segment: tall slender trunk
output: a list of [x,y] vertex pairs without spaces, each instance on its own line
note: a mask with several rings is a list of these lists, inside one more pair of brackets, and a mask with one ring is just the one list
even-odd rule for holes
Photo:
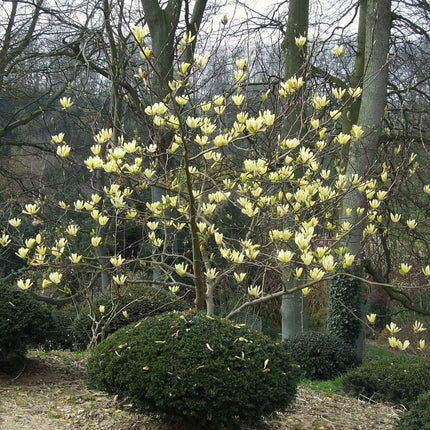
[[[309,11],[309,0],[291,0],[289,5],[288,20],[285,38],[283,42],[283,47],[285,54],[285,80],[299,73],[303,66],[304,58],[305,48],[299,48],[296,44],[296,37],[303,36],[307,36],[308,31]],[[304,331],[307,329],[307,310],[306,299],[300,290],[293,293],[282,296],[281,314],[282,318],[282,339],[284,340]],[[297,101],[287,117],[283,127],[286,133],[294,137],[300,138],[302,127],[304,123],[303,118],[303,104]],[[285,290],[288,286],[295,287],[288,278],[288,274],[284,268],[282,277]]]
[[[358,124],[363,128],[364,134],[362,140],[353,142],[350,147],[346,172],[347,176],[357,174],[361,177],[365,177],[371,174],[377,155],[387,93],[389,42],[391,23],[391,0],[367,0],[366,14],[365,57],[364,55],[365,72],[363,80],[363,90],[358,120]],[[358,223],[359,219],[355,209],[359,207],[366,207],[366,197],[356,189],[344,196],[342,204],[342,219],[347,220],[356,226],[347,237],[346,244],[350,253],[355,255],[357,266],[353,272],[363,275],[362,264],[363,254],[362,241],[364,227],[363,223]],[[357,338],[355,344],[357,358],[361,360],[363,351],[363,324]],[[358,283],[356,289],[357,298],[364,303],[364,287],[362,283]],[[363,305],[357,310],[360,314],[353,317],[363,319]],[[347,215],[348,208],[352,208],[352,216]]]

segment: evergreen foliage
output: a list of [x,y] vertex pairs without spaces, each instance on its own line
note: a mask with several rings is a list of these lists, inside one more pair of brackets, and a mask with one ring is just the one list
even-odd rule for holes
[[295,336],[285,341],[285,347],[292,357],[299,365],[303,376],[312,380],[317,379],[324,380],[333,378],[336,376],[344,373],[356,364],[354,352],[351,346],[339,338],[331,334],[309,331]]
[[[333,280],[330,286],[329,295],[329,307],[327,327],[329,332],[350,344],[353,345],[360,336],[362,328],[361,323],[358,317],[362,314],[364,302],[362,281],[356,278],[338,274]],[[360,276],[360,269],[357,267],[350,271],[351,274]]]
[[430,429],[430,390],[418,396],[416,401],[410,403],[409,410],[402,415],[400,419],[396,424],[395,429],[398,430],[415,430]]
[[297,381],[297,370],[285,349],[254,330],[222,319],[189,312],[185,313],[172,312],[146,319],[118,330],[99,345],[89,359],[87,367],[87,378],[89,386],[128,398],[137,410],[153,412],[169,420],[180,421],[190,428],[206,429],[233,428],[244,422],[254,422],[275,411],[285,409],[294,399]]
[[30,294],[5,284],[0,284],[0,362],[9,362],[21,359],[25,357],[26,352],[28,347],[34,347],[45,341],[47,335],[53,328],[53,319],[51,313],[46,305],[34,299]]
[[430,383],[430,364],[429,360],[414,358],[416,357],[401,357],[393,359],[391,358],[386,358],[378,360],[373,360],[365,362],[358,368],[350,371],[343,376],[341,386],[342,391],[351,396],[358,396],[362,395],[368,398],[391,401],[404,404],[408,404],[416,399],[422,393],[428,390]]

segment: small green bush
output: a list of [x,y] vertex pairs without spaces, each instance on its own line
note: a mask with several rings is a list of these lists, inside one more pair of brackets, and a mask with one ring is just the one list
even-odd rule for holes
[[344,373],[356,364],[356,361],[352,347],[334,335],[310,331],[295,336],[285,341],[284,344],[286,349],[290,354],[295,362],[299,364],[301,370],[302,376],[314,380],[318,379],[322,380],[331,379],[336,376]]
[[117,331],[96,347],[88,361],[87,370],[87,381],[89,386],[128,398],[137,410],[153,412],[169,420],[182,422],[188,428],[208,429],[231,428],[243,422],[254,422],[275,411],[285,409],[295,397],[297,378],[297,368],[292,362],[285,348],[272,342],[260,333],[243,326],[215,317],[209,317],[202,314],[173,312],[145,319]]
[[53,307],[51,310],[53,321],[53,327],[47,334],[46,340],[41,346],[47,350],[57,350],[72,349],[76,346],[76,341],[73,330],[73,325],[77,315],[77,313],[73,305],[68,305],[61,307]]
[[397,430],[415,430],[430,429],[430,390],[418,396],[416,401],[410,403],[408,411],[403,414],[398,422],[396,423],[395,428]]
[[[112,292],[108,292],[100,296],[94,303],[94,307],[97,311],[102,304],[105,308],[105,313],[109,313],[113,306],[116,305],[118,312],[107,328],[105,335],[111,334],[120,328],[137,321],[145,317],[175,310],[182,311],[189,308],[188,304],[169,291],[154,288],[150,286],[138,284],[132,284]],[[87,306],[79,314],[73,323],[72,328],[72,334],[77,348],[81,349],[85,349],[91,338],[91,329],[92,323]],[[126,319],[119,310],[126,308],[129,317]]]
[[49,331],[53,329],[53,320],[50,311],[46,305],[36,300],[28,293],[8,285],[0,284],[0,362],[9,362],[19,360],[25,356],[28,347],[34,347],[44,342]]
[[413,401],[430,387],[430,361],[413,357],[401,357],[393,359],[387,359],[373,360],[365,362],[358,368],[350,371],[342,377],[341,390],[348,395],[357,396],[362,395],[368,398],[391,401],[406,404]]

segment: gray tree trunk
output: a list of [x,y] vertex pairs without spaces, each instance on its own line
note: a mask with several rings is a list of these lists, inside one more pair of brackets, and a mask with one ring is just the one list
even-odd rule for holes
[[[360,176],[364,177],[369,174],[375,161],[378,148],[387,93],[389,42],[391,23],[391,0],[368,0],[366,14],[365,61],[365,72],[363,82],[363,90],[358,121],[364,132],[363,140],[352,143],[350,148],[346,173],[350,175],[356,173]],[[357,223],[358,219],[355,209],[359,207],[365,207],[365,196],[357,190],[347,193],[342,203],[342,217],[349,220],[353,224]],[[357,264],[362,264],[362,241],[364,225],[361,223],[349,233],[346,244],[350,253],[356,255]],[[363,346],[363,329],[356,344],[356,353],[358,358],[362,358]],[[346,215],[347,208],[352,208],[352,219]],[[358,295],[363,295],[363,291],[357,291]],[[358,317],[364,318],[363,314]]]
[[[309,11],[309,0],[291,0],[289,5],[288,20],[285,38],[282,45],[285,53],[285,79],[288,79],[301,71],[303,64],[305,48],[300,49],[296,44],[295,38],[301,36],[307,36],[308,31]],[[283,296],[281,308],[282,326],[282,339],[284,340],[304,331],[307,329],[307,312],[306,299],[300,291]],[[284,131],[292,137],[300,138],[301,131],[303,123],[302,118],[303,110],[298,98],[297,103],[292,107],[291,111],[284,124]],[[288,274],[283,270],[283,278],[284,288],[294,287],[288,279]]]

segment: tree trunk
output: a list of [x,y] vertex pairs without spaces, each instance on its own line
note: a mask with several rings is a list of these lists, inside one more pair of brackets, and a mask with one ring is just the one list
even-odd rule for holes
[[[366,15],[365,58],[365,72],[363,82],[363,89],[358,122],[364,132],[363,139],[352,143],[350,148],[346,173],[348,175],[357,174],[362,177],[368,176],[376,159],[387,92],[388,69],[389,40],[391,24],[391,0],[367,0]],[[342,204],[342,219],[350,221],[352,225],[357,225],[348,236],[346,244],[350,253],[355,255],[357,264],[361,267],[362,261],[362,240],[364,227],[363,223],[357,224],[359,220],[355,208],[366,206],[365,196],[357,190],[353,190],[344,197]],[[355,346],[357,358],[361,359],[363,350],[362,332],[364,328],[362,324],[362,330]],[[362,286],[356,290],[358,295],[363,296]],[[352,208],[352,216],[347,215],[347,208]],[[355,317],[363,319],[363,313]]]
[[[288,20],[285,38],[282,45],[285,53],[285,78],[286,80],[299,73],[303,66],[304,56],[306,50],[305,46],[302,48],[297,47],[295,38],[301,36],[307,36],[308,31],[309,9],[309,0],[291,0],[289,5]],[[307,315],[306,299],[300,290],[293,293],[283,296],[281,308],[282,326],[282,339],[284,340],[304,331],[307,329]],[[297,99],[284,123],[283,127],[286,133],[292,137],[300,138],[301,131],[303,123],[302,118],[303,114],[302,103]],[[288,289],[289,284],[288,273],[283,269],[284,288]]]

